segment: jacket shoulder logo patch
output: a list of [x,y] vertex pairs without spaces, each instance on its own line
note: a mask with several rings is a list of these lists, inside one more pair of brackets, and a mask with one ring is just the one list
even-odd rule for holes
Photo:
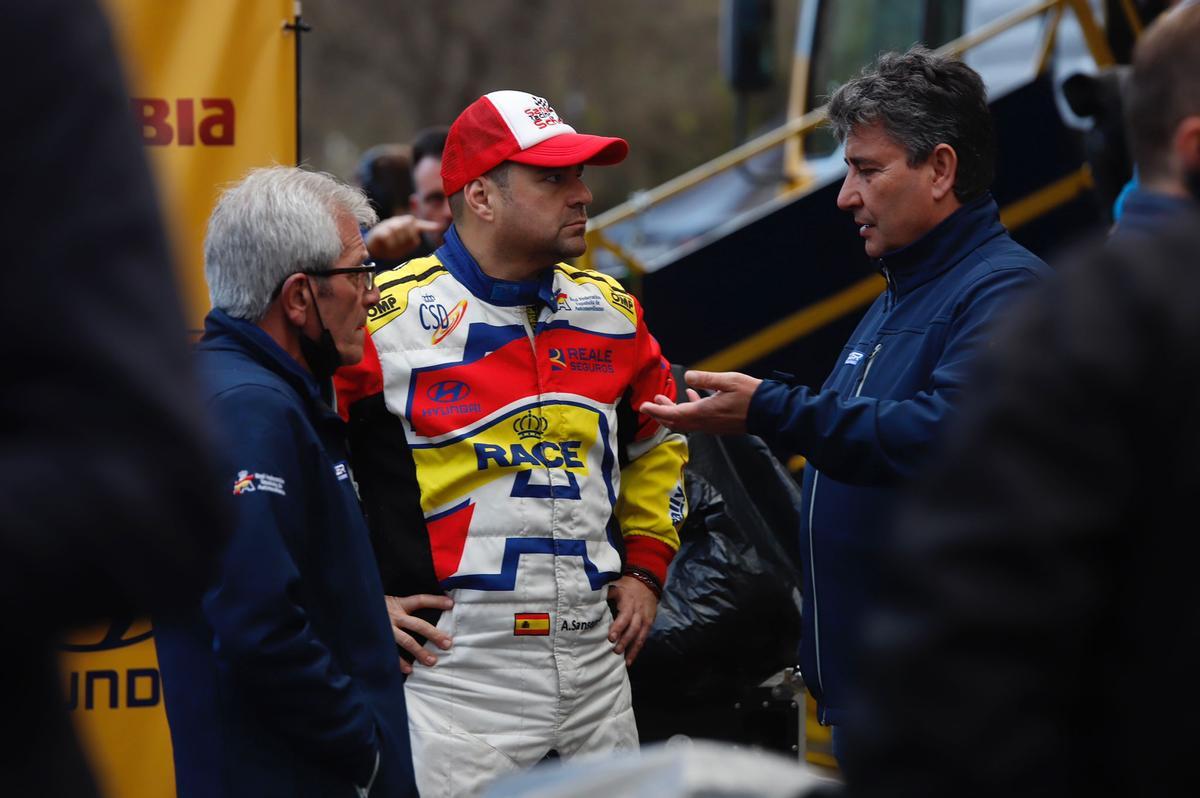
[[247,470],[239,470],[232,487],[232,495],[239,495],[261,491],[275,493],[282,496],[286,496],[285,485],[285,480],[280,477],[266,473],[256,472],[252,473]]

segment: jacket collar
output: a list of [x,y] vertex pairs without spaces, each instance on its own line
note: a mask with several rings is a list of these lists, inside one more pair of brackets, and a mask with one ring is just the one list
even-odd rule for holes
[[222,310],[213,308],[205,318],[203,336],[198,346],[199,350],[235,350],[243,353],[286,381],[310,404],[325,412],[332,412],[329,407],[332,394],[326,396],[316,378],[261,328],[256,324],[230,316]]
[[493,278],[484,273],[474,258],[462,243],[455,226],[451,225],[446,231],[442,245],[434,254],[449,272],[476,297],[491,304],[501,306],[519,306],[534,305],[539,302],[551,308],[555,307],[553,299],[553,268],[548,268],[528,281],[511,281]]
[[1169,224],[1173,218],[1197,207],[1197,203],[1187,198],[1154,192],[1138,188],[1130,193],[1125,199],[1120,219],[1112,231],[1112,237],[1119,238],[1129,235],[1139,236],[1150,235],[1160,232]]
[[965,204],[931,230],[911,244],[884,255],[875,262],[898,295],[903,295],[945,272],[986,241],[1005,232],[999,220],[999,210],[990,192]]

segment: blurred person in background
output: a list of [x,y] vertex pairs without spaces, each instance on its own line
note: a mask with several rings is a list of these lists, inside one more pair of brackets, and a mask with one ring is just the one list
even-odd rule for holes
[[445,231],[453,220],[441,180],[441,159],[448,129],[444,125],[419,130],[410,148],[403,145],[379,145],[365,153],[359,169],[359,181],[368,194],[381,220],[366,233],[367,248],[380,268],[392,268],[408,260],[432,254],[442,243]]
[[432,251],[431,243],[435,235],[440,237],[440,230],[436,224],[424,220],[408,211],[413,189],[411,148],[401,144],[382,144],[371,148],[361,157],[355,178],[366,195],[379,220],[365,231],[366,246],[379,269],[394,267],[411,258],[425,255]]
[[413,189],[411,163],[411,149],[408,145],[397,143],[384,143],[370,148],[361,156],[355,172],[355,181],[363,191],[379,219],[386,219],[392,216],[407,212],[408,201]]
[[[201,602],[177,615],[156,617],[157,644],[180,798],[223,796],[415,796],[402,678],[379,576],[345,450],[344,425],[329,405],[333,370],[362,358],[367,312],[379,298],[360,228],[377,220],[362,193],[325,175],[288,167],[255,170],[221,195],[211,216],[205,241],[205,273],[213,306],[197,353],[206,401],[225,435],[226,487],[235,510],[235,529],[217,576]],[[446,597],[429,597],[434,606],[449,606]]]
[[1074,263],[1020,306],[985,366],[946,454],[924,480],[887,549],[884,589],[865,626],[864,662],[869,663],[860,706],[846,728],[844,770],[853,795],[934,798],[945,796],[1163,796],[1195,794],[1195,746],[1200,737],[1200,701],[1195,682],[1200,665],[1200,603],[1196,599],[1195,497],[1200,493],[1200,376],[1200,166],[1200,5],[1158,18],[1136,45],[1129,97],[1129,133],[1146,183],[1179,200],[1169,217],[1148,220]]
[[[1200,81],[1187,69],[1195,65],[1183,40],[1200,35],[1200,3],[1188,1],[1180,4],[1160,18],[1173,26],[1172,33],[1158,32],[1159,43],[1154,51],[1144,51],[1136,87],[1126,83],[1124,104],[1126,129],[1138,177],[1122,195],[1120,217],[1113,231],[1114,238],[1152,235],[1164,226],[1174,224],[1181,214],[1195,209],[1195,194],[1186,183],[1189,176],[1184,155],[1187,146],[1173,141],[1191,135],[1190,127],[1178,125],[1191,114],[1189,99],[1197,93]],[[1169,37],[1179,37],[1179,43]]]
[[12,116],[0,129],[3,152],[0,230],[5,256],[0,304],[0,356],[6,364],[3,395],[4,432],[0,442],[0,599],[5,619],[0,681],[7,689],[0,736],[0,793],[83,798],[97,792],[71,727],[55,649],[67,629],[118,617],[136,618],[186,604],[199,596],[225,534],[225,518],[187,346],[183,317],[149,171],[129,114],[128,99],[106,19],[92,0],[0,4],[0,85]]
[[410,199],[410,211],[416,218],[437,224],[438,228],[426,237],[427,251],[420,254],[430,254],[442,244],[445,232],[454,219],[442,181],[442,157],[449,128],[445,126],[433,126],[418,132],[412,143],[412,174],[414,189]]
[[[521,91],[496,91],[477,99],[452,124],[440,162],[442,187],[455,216],[437,253],[380,275],[381,299],[370,320],[368,355],[359,367],[339,374],[339,393],[347,403],[356,472],[388,592],[398,585],[453,594],[454,607],[436,614],[437,635],[423,649],[405,687],[417,778],[422,796],[473,796],[500,774],[532,766],[553,750],[561,757],[636,749],[638,740],[626,669],[635,660],[649,632],[686,510],[682,479],[687,443],[634,409],[658,393],[674,391],[674,381],[637,303],[614,279],[561,262],[583,254],[590,191],[583,178],[584,164],[619,164],[629,149],[623,139],[575,133],[544,99]],[[455,649],[442,653],[440,638],[452,634]]]
[[888,53],[834,93],[828,114],[849,167],[837,203],[856,220],[866,251],[886,278],[886,289],[867,310],[820,391],[736,373],[686,372],[689,386],[714,392],[703,398],[689,388],[690,402],[677,405],[665,394],[642,411],[678,431],[758,434],[774,447],[805,455],[800,535],[804,607],[800,659],[805,683],[817,701],[819,722],[832,726],[835,757],[858,663],[855,652],[862,605],[875,585],[874,568],[881,536],[891,521],[898,489],[929,459],[969,385],[970,364],[989,344],[995,319],[1016,296],[1050,273],[1046,264],[1008,237],[989,189],[994,171],[994,132],[981,77],[964,63],[917,46],[906,53]]

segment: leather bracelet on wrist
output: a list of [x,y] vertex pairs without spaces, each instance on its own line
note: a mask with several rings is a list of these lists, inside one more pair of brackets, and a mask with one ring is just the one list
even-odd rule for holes
[[634,567],[626,567],[623,571],[623,575],[633,577],[648,587],[654,594],[657,599],[661,599],[663,587],[655,575],[645,569]]

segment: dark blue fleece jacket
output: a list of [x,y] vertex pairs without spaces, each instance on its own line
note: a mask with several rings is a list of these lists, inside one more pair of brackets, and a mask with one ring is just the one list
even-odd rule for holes
[[799,549],[804,559],[804,613],[800,663],[807,684],[817,699],[821,722],[837,724],[848,701],[861,608],[873,584],[871,559],[891,519],[898,484],[910,478],[926,461],[966,389],[975,356],[988,343],[995,319],[1023,288],[1051,273],[1045,263],[1011,239],[1001,224],[996,204],[989,195],[969,202],[916,242],[877,261],[888,286],[868,309],[820,391],[765,380],[753,396],[748,421],[749,431],[806,457]]
[[376,773],[372,796],[416,796],[403,687],[378,571],[344,451],[342,420],[323,402],[316,380],[258,327],[215,310],[209,314],[197,357],[211,413],[224,433],[236,526],[218,576],[199,606],[183,617],[156,619],[156,640],[174,751],[179,798],[219,796],[351,796]]

